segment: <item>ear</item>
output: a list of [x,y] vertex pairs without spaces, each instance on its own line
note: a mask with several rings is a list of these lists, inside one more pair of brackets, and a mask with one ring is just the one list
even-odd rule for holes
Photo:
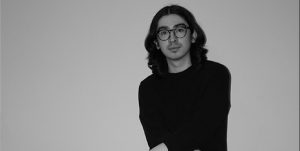
[[156,47],[159,51],[160,47],[158,43],[157,40],[155,40],[153,41],[156,46]]
[[192,43],[196,43],[195,42],[197,38],[197,34],[196,31],[193,31],[192,38]]

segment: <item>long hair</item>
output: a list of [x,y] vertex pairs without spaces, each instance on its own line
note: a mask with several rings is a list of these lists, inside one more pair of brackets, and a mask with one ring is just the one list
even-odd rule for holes
[[192,13],[183,7],[176,5],[171,5],[163,8],[156,13],[152,20],[149,31],[144,43],[145,47],[148,52],[148,67],[153,71],[151,72],[155,74],[161,76],[167,73],[168,73],[168,66],[166,61],[166,57],[164,55],[161,51],[162,50],[158,50],[154,42],[155,41],[157,40],[157,28],[159,19],[167,15],[174,14],[178,15],[184,19],[188,24],[190,28],[191,31],[194,32],[193,31],[197,33],[197,37],[194,44],[193,42],[191,45],[190,52],[191,57],[191,61],[193,65],[197,65],[201,66],[207,59],[206,54],[208,50],[204,48],[206,43],[206,37],[204,32],[198,24]]

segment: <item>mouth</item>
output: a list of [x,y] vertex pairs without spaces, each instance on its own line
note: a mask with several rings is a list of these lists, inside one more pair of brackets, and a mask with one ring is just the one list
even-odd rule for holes
[[168,47],[168,50],[173,51],[175,51],[179,49],[180,47],[181,46],[178,46],[174,47]]

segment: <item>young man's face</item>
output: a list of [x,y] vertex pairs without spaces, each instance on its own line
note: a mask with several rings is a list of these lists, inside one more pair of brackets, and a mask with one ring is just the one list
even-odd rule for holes
[[[160,35],[161,35],[163,38],[165,34],[167,38],[159,39],[161,38],[157,37],[157,41],[155,42],[158,49],[160,49],[165,56],[167,60],[178,60],[183,59],[187,57],[190,57],[190,51],[191,43],[194,42],[195,37],[195,33],[192,37],[191,31],[190,29],[186,29],[186,33],[182,35],[182,31],[184,31],[185,27],[190,27],[187,23],[183,18],[178,15],[174,14],[170,14],[170,15],[163,16],[158,22],[158,31],[162,31]],[[170,30],[172,29],[178,29],[177,31],[173,30],[174,31],[167,31],[165,30]],[[177,32],[176,34],[174,33]]]

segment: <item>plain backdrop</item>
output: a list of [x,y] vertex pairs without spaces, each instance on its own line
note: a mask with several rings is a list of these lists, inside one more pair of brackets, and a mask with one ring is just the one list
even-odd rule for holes
[[232,73],[231,103],[232,107],[229,115],[228,136],[228,151],[299,151],[299,0],[184,0],[180,1],[116,0],[1,0],[1,7],[1,151],[8,151],[147,151],[148,147],[138,116],[139,111],[137,97],[139,82],[151,73],[147,67],[146,52],[143,43],[153,16],[161,8],[170,4],[179,4],[190,10],[204,30],[207,36],[208,58],[226,65]]

